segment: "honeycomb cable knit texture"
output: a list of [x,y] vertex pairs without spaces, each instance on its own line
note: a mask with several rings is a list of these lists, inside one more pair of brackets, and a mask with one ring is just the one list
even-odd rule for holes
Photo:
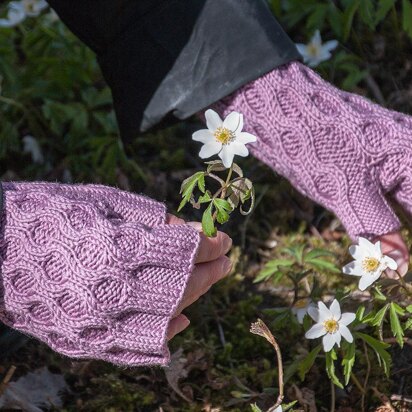
[[165,223],[166,213],[164,205],[144,197],[103,186],[93,185],[64,185],[44,183],[4,183],[4,210],[1,221],[1,239],[0,248],[1,268],[0,321],[25,333],[35,336],[60,353],[77,358],[97,358],[124,365],[165,365],[169,360],[166,338],[168,324],[182,298],[187,281],[192,271],[200,239],[196,230],[186,225],[169,225]]
[[412,207],[412,117],[383,108],[362,97],[339,90],[324,80],[310,69],[298,62],[292,62],[273,71],[250,83],[214,105],[214,109],[225,116],[234,110],[244,114],[244,129],[258,137],[258,141],[250,146],[252,154],[290,180],[293,185],[304,194],[331,210],[338,216],[352,238],[360,236],[372,237],[398,230],[400,224],[384,196],[389,192],[411,213]]

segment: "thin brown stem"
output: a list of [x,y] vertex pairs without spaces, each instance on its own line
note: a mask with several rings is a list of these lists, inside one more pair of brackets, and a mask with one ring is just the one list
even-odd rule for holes
[[6,388],[16,369],[16,368],[13,364],[9,369],[4,378],[0,384],[0,395],[2,395]]
[[335,386],[333,382],[331,381],[330,380],[331,388],[331,399],[330,412],[335,412],[336,396],[335,390]]
[[250,332],[263,337],[272,345],[275,350],[277,358],[278,370],[278,379],[279,393],[275,405],[270,408],[267,412],[273,412],[282,404],[284,396],[284,386],[283,367],[282,356],[280,348],[275,338],[265,323],[260,319],[258,319],[257,322],[251,324]]

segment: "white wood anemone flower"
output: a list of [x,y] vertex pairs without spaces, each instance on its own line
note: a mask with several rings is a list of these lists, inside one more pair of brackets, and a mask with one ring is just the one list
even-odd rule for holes
[[316,31],[308,44],[297,43],[296,46],[299,52],[302,56],[305,62],[311,67],[316,67],[322,62],[330,59],[331,55],[331,51],[335,49],[338,45],[338,42],[335,40],[328,41],[323,44],[319,30]]
[[44,0],[21,0],[19,1],[11,1],[8,5],[8,9],[7,18],[0,19],[0,27],[12,27],[16,26],[25,20],[26,17],[35,17],[39,15],[44,9],[48,7],[48,3]]
[[306,298],[303,298],[296,301],[292,308],[292,312],[297,318],[299,324],[303,324],[303,320],[305,316],[308,312],[309,308],[316,308],[316,305],[310,299]]
[[358,288],[363,291],[379,279],[383,272],[387,269],[397,270],[398,266],[395,260],[383,254],[381,250],[380,240],[374,244],[364,238],[360,237],[357,245],[350,245],[349,252],[355,260],[344,266],[342,270],[344,274],[360,277]]
[[195,132],[192,136],[192,140],[204,143],[198,155],[203,159],[208,158],[214,155],[218,155],[226,168],[231,167],[235,155],[246,157],[249,153],[246,144],[256,142],[256,136],[246,132],[242,132],[243,126],[243,114],[236,112],[231,112],[223,121],[220,117],[214,110],[210,109],[205,112],[206,122],[208,129],[203,129]]
[[335,298],[329,308],[322,302],[318,302],[318,308],[309,308],[308,313],[316,323],[306,332],[305,337],[308,339],[315,339],[323,336],[322,341],[324,351],[329,352],[336,344],[339,348],[342,336],[350,343],[353,342],[353,337],[347,326],[355,320],[356,314],[348,312],[342,314],[339,302]]

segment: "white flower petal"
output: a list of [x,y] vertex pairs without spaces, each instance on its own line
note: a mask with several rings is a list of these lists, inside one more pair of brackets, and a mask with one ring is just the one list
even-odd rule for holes
[[397,262],[393,259],[390,257],[385,255],[383,259],[384,262],[389,269],[393,270],[397,270],[398,266]]
[[332,334],[327,333],[323,338],[322,340],[323,346],[325,352],[329,352],[333,347],[335,344],[335,340]]
[[319,30],[316,30],[311,40],[311,44],[315,45],[316,46],[320,47],[322,43],[321,35]]
[[256,142],[257,138],[253,135],[249,133],[245,132],[242,132],[238,134],[236,138],[236,141],[240,143],[246,144],[254,142]]
[[357,245],[351,245],[349,248],[349,252],[355,260],[362,260],[365,256],[365,250],[359,246]]
[[203,129],[197,131],[192,134],[192,140],[204,143],[205,144],[216,140],[214,136],[210,131],[209,129]]
[[296,314],[296,315],[298,322],[298,323],[302,324],[303,322],[303,320],[306,314],[306,309],[299,309]]
[[23,10],[20,8],[15,7],[8,9],[7,19],[0,19],[0,27],[9,28],[9,27],[13,27],[21,23],[25,18],[25,14]]
[[230,144],[230,150],[236,155],[238,155],[242,157],[245,157],[249,155],[249,152],[245,145],[236,141]]
[[319,322],[323,322],[325,319],[333,317],[333,315],[323,302],[319,301],[318,303],[319,315]]
[[361,237],[360,236],[358,242],[360,247],[361,247],[364,252],[364,256],[378,257],[381,255],[380,250],[379,251],[378,256],[377,255],[377,251],[374,244],[369,241],[368,239]]
[[322,48],[320,51],[319,56],[318,58],[320,62],[326,61],[330,59],[331,55],[332,54],[328,51]]
[[341,310],[339,302],[338,302],[335,298],[330,306],[330,311],[331,311],[333,315],[335,320],[339,320],[341,316]]
[[336,332],[332,335],[334,339],[334,340],[338,347],[340,347],[341,339],[341,333],[338,331]]
[[339,330],[340,334],[344,337],[344,339],[350,343],[353,342],[353,337],[350,331],[347,327],[347,326],[341,324]]
[[223,123],[223,127],[228,129],[232,131],[236,131],[241,132],[241,130],[240,126],[244,127],[243,126],[243,115],[237,112],[232,112],[224,119]]
[[222,149],[222,145],[220,142],[214,141],[203,145],[199,153],[199,157],[203,159],[210,157],[219,153]]
[[361,291],[363,291],[375,282],[380,277],[381,273],[378,272],[378,274],[370,275],[372,274],[366,274],[362,276],[359,282],[359,284],[358,286]]
[[209,130],[213,133],[217,128],[222,127],[223,123],[222,119],[220,117],[214,110],[210,109],[209,109],[205,112],[206,124]]
[[319,318],[319,310],[315,307],[309,307],[307,310],[307,312],[312,319],[317,322],[318,322]]
[[329,52],[335,49],[338,45],[338,41],[336,40],[332,40],[325,42],[322,47],[324,49],[328,51]]
[[223,146],[222,150],[220,151],[219,156],[221,159],[225,167],[228,168],[232,165],[234,156],[234,153],[231,151],[230,146],[226,145],[227,146]]
[[307,45],[305,44],[300,43],[296,43],[295,45],[298,51],[302,56],[302,57],[307,56]]
[[339,324],[340,326],[343,325],[347,326],[348,325],[354,321],[356,317],[356,315],[355,313],[347,312],[345,313],[343,313],[340,320],[339,319]]
[[305,333],[305,337],[308,339],[315,339],[324,335],[327,333],[323,325],[324,324],[318,323],[314,325]]
[[345,274],[355,276],[361,276],[363,275],[363,271],[361,263],[358,261],[354,261],[349,263],[342,268],[342,272]]

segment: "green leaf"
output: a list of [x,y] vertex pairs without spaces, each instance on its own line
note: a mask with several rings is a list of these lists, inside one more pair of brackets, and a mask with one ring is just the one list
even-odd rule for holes
[[390,320],[391,330],[393,335],[396,339],[401,348],[402,347],[403,347],[404,342],[403,340],[404,332],[401,325],[398,315],[399,315],[399,309],[403,310],[395,303],[393,302],[391,303],[390,304]]
[[297,402],[297,400],[296,400],[294,401],[293,401],[287,404],[283,404],[281,405],[282,407],[282,412],[286,412],[292,408]]
[[325,249],[317,248],[310,250],[309,252],[304,255],[304,261],[310,260],[316,258],[327,256],[331,257],[335,257],[335,255],[331,252]]
[[341,273],[341,270],[338,269],[335,264],[326,260],[321,259],[317,259],[313,258],[315,259],[306,260],[306,263],[314,267],[319,270],[327,270],[334,273]]
[[387,311],[389,307],[389,304],[386,304],[385,306],[380,309],[377,313],[371,312],[363,319],[363,322],[366,323],[371,324],[369,325],[380,327],[383,322]]
[[303,262],[303,255],[305,246],[303,245],[293,245],[295,246],[288,247],[283,249],[282,251],[292,256],[296,259],[299,264],[302,264]]
[[405,308],[407,312],[412,313],[412,305],[409,305]]
[[350,378],[353,366],[354,366],[356,356],[355,353],[355,343],[353,342],[347,345],[345,353],[343,358],[342,363],[345,379],[345,385],[348,385]]
[[318,345],[303,359],[302,360],[299,365],[299,376],[302,382],[304,380],[307,373],[310,370],[314,363],[322,347],[322,345]]
[[406,323],[405,321],[404,330],[410,329],[411,331],[412,329],[412,317],[408,319],[407,319]]
[[411,39],[412,37],[412,4],[411,0],[403,0],[402,3],[403,12],[402,13],[403,18],[402,19],[402,27],[409,36]]
[[189,177],[183,181],[180,189],[180,193],[182,196],[182,200],[179,206],[178,213],[185,205],[192,198],[194,189],[195,189],[197,185],[203,194],[205,191],[205,183],[204,176],[205,172],[200,171]]
[[389,12],[395,4],[396,0],[379,0],[375,16],[375,25],[379,24],[382,20],[383,21]]
[[356,320],[361,321],[363,321],[364,318],[363,318],[365,310],[365,307],[363,306],[359,306],[356,312]]
[[349,37],[353,24],[353,20],[356,13],[358,9],[360,4],[360,0],[354,0],[349,7],[345,10],[343,20],[344,20],[343,39],[345,41],[347,41]]
[[220,199],[218,198],[213,200],[213,203],[216,209],[217,213],[216,218],[219,223],[222,224],[228,221],[229,219],[229,213],[233,210],[232,207],[228,201],[224,199]]
[[267,262],[263,269],[259,273],[257,277],[252,281],[255,283],[268,280],[270,277],[274,276],[276,277],[275,281],[279,281],[282,276],[283,276],[283,272],[278,269],[281,267],[289,267],[293,265],[294,261],[287,259],[274,259],[268,262]]
[[391,365],[391,355],[387,351],[390,345],[380,341],[366,334],[359,332],[355,332],[355,336],[358,337],[367,343],[375,352],[378,359],[379,365],[383,366],[385,374],[389,377],[389,373]]
[[252,412],[262,412],[262,410],[255,404],[250,404],[250,405]]
[[210,204],[207,208],[203,214],[202,219],[202,227],[203,231],[206,236],[211,237],[215,236],[215,235],[217,231],[214,225],[212,214],[213,207],[213,203],[210,203]]
[[335,365],[334,361],[337,360],[337,356],[335,351],[333,348],[332,350],[326,353],[326,369],[328,376],[333,383],[340,388],[343,389],[344,387],[336,375],[335,370]]

